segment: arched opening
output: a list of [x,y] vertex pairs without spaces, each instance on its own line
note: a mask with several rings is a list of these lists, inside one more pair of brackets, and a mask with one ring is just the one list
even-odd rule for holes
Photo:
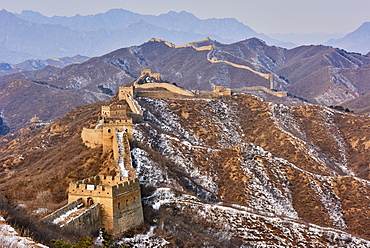
[[108,129],[108,133],[111,133],[111,129]]
[[87,199],[87,206],[89,207],[95,204],[94,203],[94,202],[92,198],[90,197],[88,198]]

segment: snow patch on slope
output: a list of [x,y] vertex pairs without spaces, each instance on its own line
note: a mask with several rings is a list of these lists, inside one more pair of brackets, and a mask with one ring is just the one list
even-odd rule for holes
[[130,246],[131,247],[136,248],[165,247],[171,243],[167,241],[163,238],[155,235],[154,232],[156,226],[151,226],[149,231],[147,233],[143,234],[137,234],[135,235],[131,238],[124,238],[117,242],[118,245],[129,244]]
[[[246,192],[254,192],[252,198],[249,202],[249,207],[264,211],[267,211],[279,216],[283,215],[288,217],[297,219],[298,215],[293,206],[293,202],[290,190],[289,189],[289,179],[285,172],[285,164],[281,163],[272,156],[272,154],[264,150],[260,147],[252,144],[241,144],[239,147],[243,159],[241,162],[243,171],[249,179],[246,184]],[[270,175],[275,176],[272,179]],[[277,186],[281,184],[281,188]]]
[[327,245],[331,247],[370,247],[370,242],[353,236],[343,231],[331,228],[327,228],[311,224],[298,222],[288,217],[275,217],[248,211],[247,209],[236,205],[227,206],[221,203],[213,204],[201,202],[191,196],[176,193],[168,188],[159,188],[151,196],[144,199],[145,203],[157,209],[164,205],[168,205],[176,208],[180,211],[192,216],[195,221],[205,221],[212,225],[212,233],[222,234],[223,238],[234,237],[243,240],[243,247],[294,247],[298,246],[309,247],[319,247]]
[[47,246],[34,242],[31,238],[25,237],[20,236],[16,230],[12,227],[9,225],[5,223],[5,219],[1,216],[0,217],[0,246],[2,247],[15,248],[48,248]]

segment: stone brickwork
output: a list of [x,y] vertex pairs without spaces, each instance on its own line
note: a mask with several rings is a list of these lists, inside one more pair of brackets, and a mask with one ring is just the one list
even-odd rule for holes
[[82,132],[81,133],[81,137],[85,145],[90,148],[93,148],[104,145],[103,144],[103,130],[101,129],[91,129],[83,128]]
[[101,116],[104,118],[125,118],[127,113],[125,105],[116,105],[112,106],[102,106],[101,111]]
[[145,83],[147,84],[143,84],[135,86],[136,89],[142,89],[159,88],[163,88],[171,92],[181,95],[190,96],[194,96],[194,94],[190,91],[183,89],[172,84],[166,83]]
[[119,100],[123,100],[126,101],[129,106],[131,110],[134,114],[142,115],[143,113],[139,105],[134,98],[135,98],[136,94],[135,93],[135,86],[130,86],[132,87],[119,87],[119,91],[118,96]]
[[93,205],[85,208],[79,216],[70,220],[69,221],[65,226],[66,227],[70,229],[75,231],[84,232],[88,231],[93,232],[101,228],[100,214],[101,212],[101,205],[99,204],[95,204]]
[[78,198],[77,200],[70,202],[65,206],[61,208],[47,216],[43,218],[43,221],[48,222],[58,221],[58,225],[63,228],[67,228],[76,231],[89,232],[93,232],[97,230],[101,227],[100,218],[100,205],[96,204],[88,206],[84,203],[82,198]]
[[60,217],[65,214],[69,211],[76,207],[80,204],[82,203],[82,199],[79,198],[74,201],[67,203],[69,204],[65,206],[50,214],[43,218],[43,221],[50,222],[51,222],[55,219]]

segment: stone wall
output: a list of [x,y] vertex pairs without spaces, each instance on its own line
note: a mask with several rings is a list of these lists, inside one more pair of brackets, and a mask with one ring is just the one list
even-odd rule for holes
[[225,63],[234,67],[248,70],[268,80],[271,80],[271,74],[267,74],[256,71],[249,67],[248,66],[236,64],[228,61],[223,60],[219,60],[215,57],[214,57],[211,59],[208,58],[208,60],[212,63]]
[[113,225],[114,235],[127,231],[139,226],[144,222],[143,213],[141,205],[141,198],[140,191],[134,191],[123,195],[114,199],[113,205],[115,209],[114,208]]
[[171,92],[176,93],[182,95],[189,96],[193,96],[195,95],[191,92],[178,87],[172,84],[164,83],[148,83],[146,84],[138,85],[134,88],[142,89],[161,88],[163,88]]
[[139,105],[134,98],[135,96],[136,98],[135,87],[133,86],[129,87],[119,87],[119,92],[118,96],[119,100],[125,100],[128,104],[132,112],[136,114],[142,115],[143,113]]
[[285,91],[273,91],[262,86],[255,86],[251,87],[245,87],[238,89],[234,90],[236,91],[240,91],[247,90],[245,91],[251,90],[249,91],[261,90],[269,94],[273,95],[277,97],[285,97],[287,96],[287,92]]
[[134,88],[135,87],[132,86],[128,87],[119,87],[119,95],[118,93],[119,100],[126,100],[127,94],[131,95],[131,96],[135,97]]
[[103,145],[103,130],[101,129],[91,129],[83,128],[82,132],[81,133],[81,137],[85,145],[90,148],[94,148]]
[[192,99],[196,96],[186,96],[172,92],[168,91],[139,91],[136,93],[138,97],[147,97],[160,99],[167,98],[188,98]]
[[56,219],[63,215],[67,212],[75,208],[80,204],[83,203],[82,199],[80,198],[75,198],[74,200],[69,202],[68,205],[65,206],[50,214],[44,217],[42,220],[46,222],[51,222]]
[[76,231],[82,233],[88,233],[97,232],[101,226],[100,219],[101,205],[99,204],[94,204],[94,205],[87,208],[82,214],[68,222],[68,223],[65,227],[74,231]]

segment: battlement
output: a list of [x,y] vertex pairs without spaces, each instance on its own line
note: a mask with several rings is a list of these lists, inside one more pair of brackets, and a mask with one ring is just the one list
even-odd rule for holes
[[130,124],[131,126],[132,122],[132,119],[131,118],[129,119],[116,119],[112,120],[108,119],[104,119],[103,123],[105,124],[120,125],[126,125]]
[[97,196],[102,197],[116,197],[122,194],[132,192],[136,190],[140,190],[139,180],[136,178],[133,179],[129,178],[125,178],[117,176],[104,176],[98,175],[93,177],[74,182],[69,185],[69,194],[73,195],[97,197]]
[[117,110],[126,109],[126,106],[124,105],[114,105],[112,106],[103,106],[101,107],[103,111],[104,110],[109,110],[107,111]]
[[147,74],[151,74],[151,69],[142,69],[141,71],[141,75]]

